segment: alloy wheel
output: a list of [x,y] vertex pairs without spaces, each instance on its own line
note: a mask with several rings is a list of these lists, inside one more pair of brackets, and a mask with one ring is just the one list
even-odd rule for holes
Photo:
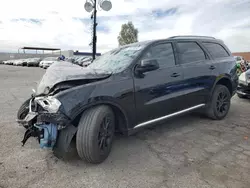
[[113,130],[111,119],[107,116],[105,118],[104,116],[102,123],[101,123],[98,137],[98,141],[99,149],[102,151],[104,151],[108,149],[111,145],[112,144]]
[[228,110],[230,105],[230,97],[227,92],[226,92],[222,90],[222,91],[219,92],[216,103],[216,109],[218,113],[218,114],[222,116],[227,113]]

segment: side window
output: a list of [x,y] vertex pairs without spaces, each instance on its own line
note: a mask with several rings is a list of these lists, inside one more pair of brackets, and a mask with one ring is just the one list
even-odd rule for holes
[[228,57],[229,55],[225,49],[224,48],[224,47],[219,44],[208,42],[203,42],[203,44],[207,49],[211,55],[215,58]]
[[177,47],[179,51],[179,53],[180,59],[182,64],[205,60],[206,58],[206,57],[205,53],[201,48],[196,42],[177,42]]
[[174,66],[175,64],[175,59],[173,50],[172,45],[171,43],[166,43],[162,44],[158,44],[154,46],[153,46],[144,54],[142,59],[156,59],[158,61],[160,68],[169,67]]

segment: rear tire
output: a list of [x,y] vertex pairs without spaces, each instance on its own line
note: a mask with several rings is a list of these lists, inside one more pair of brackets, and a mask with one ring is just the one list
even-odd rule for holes
[[76,137],[76,145],[78,154],[80,158],[90,163],[95,163],[95,164],[103,162],[108,156],[111,150],[114,135],[115,127],[115,119],[114,114],[111,108],[107,106],[103,105],[102,106],[98,106],[90,109],[84,112],[80,120]]
[[229,111],[231,103],[231,95],[227,87],[223,85],[216,85],[214,89],[212,97],[210,102],[207,107],[206,111],[206,115],[210,118],[214,120],[220,120],[224,118],[225,118]]

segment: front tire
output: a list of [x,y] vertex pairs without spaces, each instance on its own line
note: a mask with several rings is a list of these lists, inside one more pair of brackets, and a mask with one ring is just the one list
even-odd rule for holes
[[31,99],[32,98],[30,98],[26,100],[20,107],[17,113],[17,119],[22,120],[25,118],[29,111],[29,103]]
[[[17,119],[22,120],[26,117],[29,112],[29,103],[31,99],[32,98],[30,98],[26,100],[20,107],[17,113]],[[27,127],[29,126],[24,126],[25,129],[29,128]]]
[[114,114],[111,108],[107,106],[103,105],[102,106],[98,106],[90,109],[84,112],[80,120],[76,137],[76,145],[78,154],[80,158],[90,163],[95,163],[95,164],[103,162],[108,156],[111,150],[114,135],[115,127],[115,119]]
[[225,118],[229,111],[231,103],[231,95],[227,87],[223,85],[216,85],[214,89],[212,97],[210,102],[207,107],[207,111],[206,115],[210,118],[214,120],[220,120],[224,118]]

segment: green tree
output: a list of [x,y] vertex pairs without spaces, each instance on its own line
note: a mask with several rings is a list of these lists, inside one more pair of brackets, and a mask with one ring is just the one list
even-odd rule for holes
[[117,39],[118,39],[119,46],[122,46],[128,44],[135,43],[133,42],[138,42],[138,29],[136,29],[131,21],[127,22],[129,23],[122,24],[121,29],[121,30]]

